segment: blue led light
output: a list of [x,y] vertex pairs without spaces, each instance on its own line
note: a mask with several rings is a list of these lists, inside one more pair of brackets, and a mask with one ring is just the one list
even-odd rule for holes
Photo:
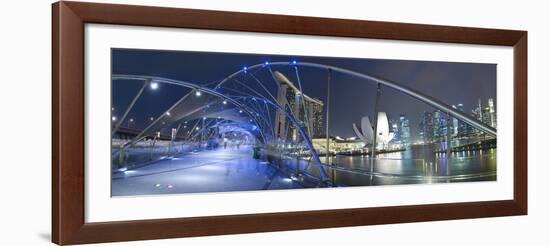
[[243,69],[244,72],[247,72],[248,68],[247,66],[244,66]]
[[292,62],[293,65],[296,65],[297,63],[296,59],[295,61],[294,59]]
[[265,61],[264,64],[266,66],[268,66],[270,63],[267,61]]

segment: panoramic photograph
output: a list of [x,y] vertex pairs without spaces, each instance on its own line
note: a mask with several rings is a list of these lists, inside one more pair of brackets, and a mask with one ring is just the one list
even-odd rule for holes
[[113,48],[111,52],[111,196],[127,196],[292,189],[400,185],[421,185],[466,182],[489,182],[497,180],[497,117],[496,64],[359,58],[153,50]]

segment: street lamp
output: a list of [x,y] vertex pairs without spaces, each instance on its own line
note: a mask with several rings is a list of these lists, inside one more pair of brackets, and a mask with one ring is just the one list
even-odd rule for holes
[[116,116],[112,116],[112,120],[114,123],[117,119]]
[[150,87],[153,91],[154,90],[158,89],[159,85],[157,84],[159,83],[153,82],[151,84],[150,82]]
[[131,117],[128,121],[128,128],[130,128],[130,124],[134,122],[134,119],[132,118]]
[[196,96],[199,97],[202,95],[201,91],[197,90],[195,93]]

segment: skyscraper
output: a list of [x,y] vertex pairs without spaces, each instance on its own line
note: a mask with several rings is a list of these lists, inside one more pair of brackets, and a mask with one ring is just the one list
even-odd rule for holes
[[[458,123],[457,136],[461,137],[469,135],[468,134],[468,124],[462,121],[458,121],[457,119]],[[460,104],[457,104],[457,108],[459,111],[464,113],[464,106],[462,103],[458,103]]]
[[[452,130],[451,135],[454,137],[458,136],[459,130],[459,122],[457,118],[452,118]],[[458,111],[458,106],[453,104],[453,106],[452,104],[453,109],[457,109]]]
[[399,120],[391,119],[389,121],[391,130],[394,134],[393,139],[390,141],[397,144],[401,144],[400,124]]
[[312,132],[310,138],[316,138],[321,136],[325,134],[324,122],[323,105],[320,100],[316,99],[315,99],[317,102],[321,102],[321,103],[318,103],[306,101],[307,109],[308,107],[309,121],[310,127]]
[[494,128],[496,128],[497,123],[496,116],[495,104],[493,98],[489,98],[488,100],[488,104],[490,119],[490,125]]
[[[478,101],[478,103],[477,107],[472,110],[472,117],[473,117],[479,120],[489,126],[496,128],[497,119],[496,118],[496,111],[495,106],[496,106],[493,98],[489,98],[487,102],[487,106],[485,108],[480,98]],[[483,134],[479,130],[469,127],[470,130],[471,128],[471,133],[479,134]]]
[[442,118],[442,113],[440,110],[436,110],[433,114],[433,136],[432,141],[439,141],[441,137],[445,136],[443,133],[444,129],[442,128],[447,124],[445,124],[443,116]]
[[422,119],[420,125],[419,125],[422,139],[425,143],[429,143],[433,141],[433,136],[434,132],[433,125],[433,113],[426,111],[425,111]]
[[[299,92],[301,91],[289,80],[281,73],[275,70],[274,75],[275,79],[279,82],[279,86],[277,94],[277,100],[280,105],[285,108],[289,108],[296,119],[298,126],[303,128],[305,132],[309,135],[310,139],[322,135],[323,131],[323,102],[317,99],[312,98]],[[297,141],[300,135],[295,125],[291,123],[287,116],[282,111],[277,111],[275,116],[274,133],[274,137],[283,141]]]
[[483,107],[482,110],[482,121],[487,125],[492,126],[490,110],[489,107]]
[[[453,129],[452,134],[453,137],[459,137],[466,136],[468,131],[467,126],[467,124],[462,121],[458,120],[457,118],[453,118],[452,125]],[[456,109],[461,112],[464,112],[464,107],[462,103],[458,103],[460,104],[453,105],[451,106],[455,109]]]
[[452,135],[453,131],[453,123],[449,115],[439,110],[435,110],[433,114],[433,136],[432,141],[445,141],[447,134],[448,130],[451,135]]
[[[471,116],[476,119],[482,122],[484,122],[483,119],[483,109],[481,101],[481,99],[478,99],[478,101],[477,105],[473,110],[472,108],[472,112]],[[469,126],[469,134],[472,134],[477,135],[481,134],[481,131],[472,127],[473,126]]]
[[407,115],[402,114],[399,118],[400,125],[399,130],[401,141],[404,146],[409,146],[410,144],[410,134],[409,121],[406,116]]

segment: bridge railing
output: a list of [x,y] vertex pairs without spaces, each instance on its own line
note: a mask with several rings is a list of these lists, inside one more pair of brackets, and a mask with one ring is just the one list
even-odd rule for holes
[[[449,117],[454,117],[489,135],[496,136],[496,129],[432,97],[397,83],[365,74],[338,67],[314,63],[298,62],[267,62],[265,63],[246,67],[226,77],[213,88],[206,86],[202,87],[198,84],[188,82],[149,76],[113,75],[113,79],[130,79],[142,81],[155,81],[189,88],[195,93],[201,92],[207,94],[212,98],[223,100],[223,104],[229,103],[235,106],[249,116],[251,121],[261,128],[260,133],[263,143],[269,145],[275,137],[272,131],[274,127],[269,123],[273,121],[271,110],[284,112],[285,116],[297,129],[303,141],[293,143],[294,147],[274,149],[268,146],[268,152],[272,156],[280,155],[275,161],[279,160],[296,159],[294,171],[298,174],[317,176],[324,183],[329,175],[325,174],[336,169],[330,165],[325,165],[321,160],[309,137],[311,129],[304,129],[299,125],[300,117],[293,113],[301,110],[290,110],[279,103],[276,97],[266,86],[274,83],[264,83],[257,78],[254,69],[267,71],[273,76],[272,66],[286,66],[295,70],[299,89],[298,95],[303,95],[298,74],[297,66],[301,66],[325,70],[337,72],[368,81],[380,88],[382,85],[402,94],[421,101],[441,111]],[[139,143],[140,135],[128,146],[128,151],[120,151],[119,161],[112,166],[124,166],[124,160],[138,159],[137,163],[144,158],[133,157],[131,153],[145,153],[144,148]],[[150,156],[163,156],[163,147],[150,147]],[[243,104],[243,98],[250,98],[259,103],[255,103],[250,106]],[[164,115],[174,114],[178,107],[176,103],[172,108],[168,109]],[[191,92],[181,98],[182,102],[190,98],[196,99]],[[448,136],[445,143],[447,151],[453,147]],[[258,87],[252,87],[244,83],[247,79],[253,83],[257,83]],[[143,135],[155,131],[153,123],[152,128],[144,130]],[[301,165],[303,158],[308,160],[306,166]],[[370,151],[375,155],[376,142]],[[317,169],[310,169],[310,165],[315,165]],[[242,95],[244,90],[248,90],[248,94]],[[125,159],[124,152],[129,156]],[[375,105],[375,112],[379,111]]]
[[200,147],[196,142],[184,141],[173,141],[149,139],[144,140],[134,144],[129,147],[125,147],[129,140],[112,139],[112,144],[111,155],[112,171],[124,171],[144,166],[163,159],[188,153]]

